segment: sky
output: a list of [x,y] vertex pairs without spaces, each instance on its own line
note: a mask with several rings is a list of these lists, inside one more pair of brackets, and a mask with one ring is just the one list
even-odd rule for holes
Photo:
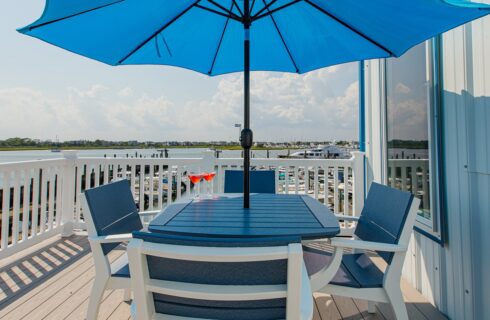
[[[186,141],[237,140],[239,131],[233,125],[243,121],[243,77],[239,74],[210,77],[187,70],[164,66],[126,66],[112,67],[68,52],[16,32],[17,28],[22,27],[34,21],[41,15],[45,0],[0,1],[0,37],[1,41],[0,60],[0,140],[12,137],[25,137],[54,140],[57,136],[61,141],[85,139],[160,141]],[[255,141],[328,140],[338,139],[358,140],[358,63],[352,63],[319,70],[304,75],[264,72],[253,72],[251,78],[251,122]]]

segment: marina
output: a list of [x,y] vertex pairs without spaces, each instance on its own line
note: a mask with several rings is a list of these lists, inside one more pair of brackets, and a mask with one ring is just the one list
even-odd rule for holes
[[490,319],[490,231],[490,62],[490,0],[259,0],[133,0],[26,0],[21,4],[9,1],[0,2],[0,71],[0,134],[0,320],[120,320],[429,320]]

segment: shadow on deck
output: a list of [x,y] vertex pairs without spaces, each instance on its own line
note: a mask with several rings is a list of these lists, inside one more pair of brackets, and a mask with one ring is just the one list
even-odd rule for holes
[[[0,319],[4,320],[37,319],[84,319],[95,271],[87,237],[82,235],[76,235],[66,238],[55,237],[25,251],[6,259],[0,263]],[[389,305],[379,305],[377,314],[368,314],[366,301],[322,294],[315,294],[315,311],[314,320],[355,319],[394,319]],[[403,282],[402,286],[410,319],[431,320],[446,319],[438,310],[424,299],[414,288]],[[129,304],[122,301],[123,295],[123,290],[106,291],[98,319],[130,319]],[[122,254],[124,250],[116,250],[110,253],[110,259],[115,259]]]

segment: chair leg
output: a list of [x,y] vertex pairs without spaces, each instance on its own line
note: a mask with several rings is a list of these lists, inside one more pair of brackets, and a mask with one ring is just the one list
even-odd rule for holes
[[376,313],[376,303],[373,301],[368,301],[368,313],[372,313],[370,314]]
[[131,289],[129,288],[125,288],[124,291],[124,295],[123,299],[125,302],[129,302],[131,299]]
[[406,307],[400,287],[396,287],[389,290],[387,288],[387,295],[393,309],[395,316],[397,320],[409,320]]
[[89,298],[89,302],[87,312],[87,320],[97,320],[100,305],[107,283],[107,279],[101,279],[96,276],[94,282],[91,293]]

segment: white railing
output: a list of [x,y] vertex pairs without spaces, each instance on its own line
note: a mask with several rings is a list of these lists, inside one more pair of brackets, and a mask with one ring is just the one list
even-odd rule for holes
[[16,247],[20,250],[26,247],[31,243],[39,242],[56,233],[61,232],[62,208],[61,204],[63,188],[62,183],[64,160],[47,160],[41,161],[0,164],[1,210],[0,257],[11,248]]
[[430,186],[429,159],[388,159],[388,185],[395,188],[405,191],[409,191],[421,199],[421,203],[420,208],[424,214],[430,210],[430,202],[429,198]]
[[[64,152],[65,159],[0,164],[0,189],[2,193],[1,218],[0,258],[21,250],[26,247],[37,243],[54,234],[71,235],[74,229],[84,229],[84,219],[80,201],[80,196],[84,190],[108,183],[117,179],[128,179],[140,210],[158,210],[190,194],[191,184],[186,175],[191,171],[216,171],[216,177],[210,186],[203,181],[196,187],[198,192],[221,193],[224,188],[224,173],[226,169],[241,168],[243,159],[214,158],[214,152],[204,152],[202,158],[175,159],[171,158],[77,158],[76,152]],[[308,194],[328,206],[336,213],[351,215],[358,215],[361,211],[364,198],[364,154],[354,151],[352,159],[261,159],[253,158],[251,164],[253,168],[259,170],[275,170],[277,193],[292,194]]]

